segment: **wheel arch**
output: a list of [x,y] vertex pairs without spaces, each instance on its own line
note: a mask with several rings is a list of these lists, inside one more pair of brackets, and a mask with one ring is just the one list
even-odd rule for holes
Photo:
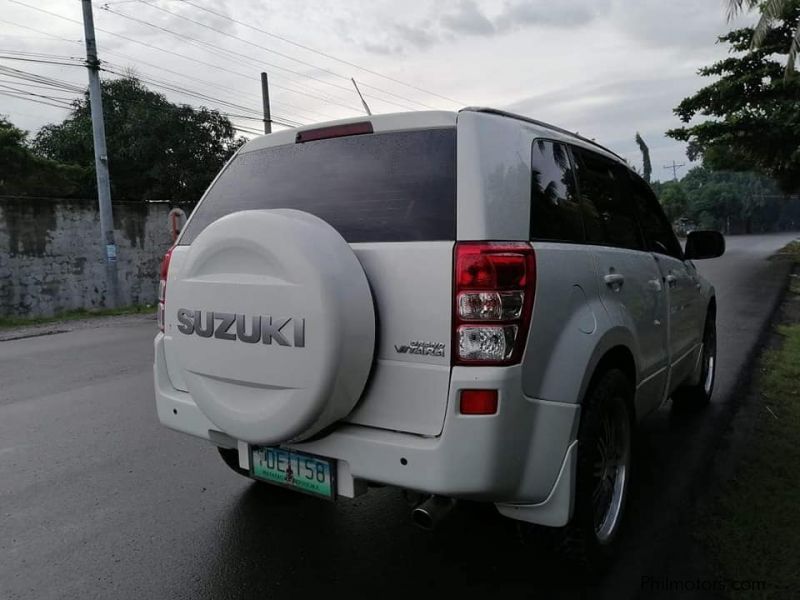
[[717,309],[717,305],[716,298],[715,294],[711,294],[707,307],[706,314],[706,318],[709,314],[713,316],[714,320],[716,319]]
[[595,381],[607,371],[616,368],[623,372],[628,378],[634,391],[633,395],[628,400],[631,413],[636,418],[635,391],[638,379],[638,368],[634,353],[628,343],[617,343],[598,349],[595,359],[591,368],[586,371],[590,374],[586,378],[581,390],[580,403],[583,404]]

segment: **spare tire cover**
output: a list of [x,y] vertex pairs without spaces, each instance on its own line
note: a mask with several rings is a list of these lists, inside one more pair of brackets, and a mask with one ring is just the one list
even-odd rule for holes
[[237,439],[254,444],[273,444],[307,438],[347,415],[357,403],[370,372],[375,344],[375,316],[371,292],[365,273],[351,248],[336,230],[321,219],[301,211],[282,209],[237,212],[216,220],[196,237],[175,273],[171,272],[167,292],[168,328],[189,392],[199,408],[217,428]]

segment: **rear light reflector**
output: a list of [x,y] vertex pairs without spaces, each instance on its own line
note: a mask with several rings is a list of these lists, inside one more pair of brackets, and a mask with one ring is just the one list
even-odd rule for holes
[[363,122],[358,122],[306,130],[298,132],[296,136],[296,143],[301,143],[325,139],[358,135],[369,134],[373,133],[373,128],[371,122],[365,121]]
[[498,394],[497,390],[481,389],[473,390],[462,390],[460,394],[460,413],[468,415],[489,415],[497,413],[498,403]]
[[170,262],[172,253],[174,248],[170,248],[165,254],[161,262],[158,293],[157,320],[159,330],[163,332],[165,329],[165,305],[167,281]]
[[534,296],[536,275],[534,250],[528,242],[458,242],[455,247],[454,268],[453,363],[457,365],[508,365],[520,362],[528,332]]

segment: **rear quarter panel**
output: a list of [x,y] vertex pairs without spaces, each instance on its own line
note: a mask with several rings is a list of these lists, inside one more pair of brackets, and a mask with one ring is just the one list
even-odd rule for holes
[[458,114],[457,135],[457,207],[458,213],[457,240],[528,240],[529,228],[531,175],[530,168],[530,147],[535,134],[524,122],[473,111],[463,111]]
[[627,346],[636,357],[636,341],[629,328],[611,320],[597,294],[596,269],[590,247],[574,244],[534,242],[537,270],[537,283],[530,331],[523,360],[523,388],[525,395],[549,401],[579,403],[584,395],[595,367],[605,353],[619,345]]

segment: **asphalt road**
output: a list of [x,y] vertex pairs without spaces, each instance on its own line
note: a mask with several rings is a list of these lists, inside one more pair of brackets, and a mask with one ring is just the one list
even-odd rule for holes
[[744,366],[785,281],[787,265],[765,259],[795,235],[729,237],[726,257],[702,263],[701,270],[714,281],[718,293],[719,369],[714,404],[701,414],[677,415],[666,406],[644,424],[639,435],[638,472],[620,558],[607,576],[587,590],[548,554],[519,548],[512,525],[487,508],[463,504],[433,535],[414,528],[401,493],[391,489],[375,489],[358,499],[332,504],[255,485],[227,470],[211,446],[161,428],[155,415],[151,378],[153,320],[139,317],[104,320],[59,334],[0,342],[0,598],[299,598],[315,594],[338,597],[459,596],[522,597],[632,597],[641,592],[641,576],[659,577],[680,572],[685,560],[675,559],[674,532],[680,525],[737,397]]

